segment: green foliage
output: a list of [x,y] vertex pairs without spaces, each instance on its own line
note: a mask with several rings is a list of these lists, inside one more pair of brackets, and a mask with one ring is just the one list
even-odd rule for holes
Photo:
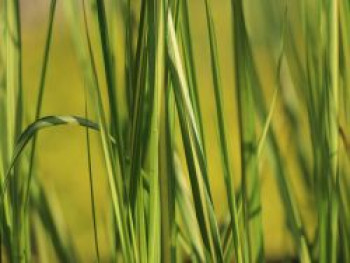
[[[293,246],[291,256],[302,262],[350,262],[350,157],[349,124],[350,6],[347,0],[309,0],[285,1],[276,8],[270,0],[260,12],[269,25],[278,22],[277,29],[266,28],[264,34],[274,34],[272,47],[264,51],[271,60],[261,63],[252,19],[248,15],[249,1],[231,0],[231,19],[227,19],[230,31],[223,33],[232,37],[232,51],[220,50],[220,39],[217,35],[214,1],[204,0],[194,4],[186,0],[105,1],[101,0],[62,1],[66,22],[70,31],[84,86],[84,116],[62,115],[42,117],[47,72],[50,68],[50,59],[56,14],[56,0],[50,0],[46,33],[33,121],[27,128],[24,119],[32,110],[25,105],[23,85],[25,81],[22,66],[21,2],[17,0],[3,0],[1,4],[0,67],[0,262],[47,262],[41,251],[51,249],[42,240],[50,239],[57,260],[61,262],[82,262],[70,237],[60,225],[58,212],[52,204],[53,195],[47,191],[38,177],[37,158],[44,153],[36,151],[39,130],[50,127],[72,125],[85,126],[86,157],[96,261],[151,262],[265,262],[272,257],[266,246],[263,197],[264,177],[272,174],[277,186],[285,220]],[[109,205],[112,223],[108,227],[112,240],[112,254],[101,255],[95,196],[96,179],[93,175],[90,129],[98,133],[105,167],[109,190]],[[208,65],[211,72],[214,101],[205,100],[199,78],[211,79],[199,74],[193,25],[196,11],[194,5],[203,7],[209,57]],[[225,187],[226,220],[219,218],[214,200],[213,180],[223,180]],[[213,173],[209,168],[213,161],[213,154],[208,146],[208,127],[214,125],[217,130],[217,150],[222,165]],[[314,234],[306,222],[299,199],[301,189],[307,189],[305,198],[314,208],[311,213],[316,217]],[[232,126],[238,131],[239,151],[231,149],[230,140],[236,133],[228,128],[234,122],[225,105],[229,100],[235,107],[239,121]],[[226,87],[222,78],[222,56],[234,64],[230,71],[234,81],[234,87]],[[272,64],[272,88],[267,84],[261,70],[261,64]],[[213,103],[214,122],[204,115],[204,103]],[[282,131],[278,126],[277,111],[285,126]],[[292,134],[287,138],[290,149],[285,149],[287,130]],[[294,178],[301,180],[301,185],[295,186]],[[230,98],[224,98],[228,91],[235,95]],[[238,168],[234,164],[236,159],[241,160]],[[263,164],[271,170],[262,169]]]

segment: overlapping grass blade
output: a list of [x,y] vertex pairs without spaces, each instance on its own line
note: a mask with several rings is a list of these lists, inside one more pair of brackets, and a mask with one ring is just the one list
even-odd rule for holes
[[[53,27],[55,15],[56,7],[56,0],[52,0],[50,4],[49,20],[47,32],[44,52],[39,86],[39,92],[38,92],[35,115],[35,121],[40,117],[42,107],[45,88],[45,83],[47,72],[48,67],[49,55],[51,49],[52,37]],[[36,144],[37,138],[38,137],[34,136],[30,156],[30,161],[28,171],[28,176],[27,187],[24,193],[24,205],[26,209],[28,201],[29,193],[29,189],[33,170],[35,154]]]
[[[7,161],[9,161],[13,152],[16,138],[21,130],[23,111],[22,68],[22,42],[21,29],[20,4],[18,0],[13,1],[6,1],[5,5],[6,11],[6,20],[5,25],[6,29],[6,63],[7,61],[6,70],[6,115],[6,134],[7,147],[6,145],[7,157]],[[21,254],[25,252],[26,248],[23,246],[24,242],[24,229],[22,223],[22,213],[20,200],[21,190],[20,179],[16,176],[11,185],[11,190],[9,194],[11,202],[12,220],[10,224],[11,234],[11,252],[10,256],[11,260],[18,260]],[[17,166],[14,173],[18,172]]]
[[77,16],[79,10],[75,2],[66,1],[65,3],[67,14],[73,33],[72,35],[75,42],[77,52],[80,65],[83,71],[90,98],[97,98],[91,102],[94,103],[99,122],[102,145],[108,174],[108,177],[112,200],[114,214],[115,216],[124,259],[130,262],[133,258],[132,253],[135,249],[130,241],[133,238],[129,236],[130,227],[129,229],[130,222],[128,216],[129,210],[124,208],[124,184],[115,182],[123,182],[119,167],[115,162],[113,150],[109,138],[108,129],[101,96],[96,75],[96,71],[87,28],[85,33],[88,44],[88,48],[84,43],[84,34],[79,27],[79,16]]
[[182,47],[184,56],[184,60],[187,78],[188,78],[188,83],[190,91],[190,95],[198,126],[200,131],[202,145],[203,145],[204,154],[206,154],[206,151],[204,137],[203,118],[201,109],[200,104],[200,99],[198,85],[197,81],[196,70],[192,40],[192,37],[190,27],[190,21],[189,12],[188,1],[179,0],[181,7],[181,29],[180,34],[181,32]]
[[224,117],[222,94],[222,88],[219,63],[218,58],[217,43],[213,20],[211,12],[211,8],[208,0],[205,0],[206,16],[210,47],[211,61],[211,66],[213,78],[213,83],[216,106],[216,112],[218,124],[220,147],[222,162],[222,166],[226,189],[228,204],[231,217],[231,229],[233,237],[233,241],[235,249],[234,253],[236,262],[243,262],[243,256],[238,222],[238,218],[236,204],[236,200],[234,192],[234,188],[232,179],[233,177],[230,160],[232,160],[229,154],[226,132]]
[[[350,197],[349,190],[350,144],[348,139],[350,114],[348,65],[350,60],[349,42],[350,4],[347,0],[297,1],[287,3],[294,15],[284,14],[268,1],[261,10],[254,5],[250,6],[242,0],[231,0],[233,45],[237,112],[239,119],[239,137],[241,164],[241,184],[238,194],[234,191],[231,153],[228,142],[231,131],[226,130],[227,120],[222,93],[221,72],[216,35],[212,11],[221,4],[203,0],[210,59],[209,67],[213,77],[214,105],[218,130],[219,148],[215,154],[206,151],[205,141],[212,138],[207,126],[209,116],[203,116],[200,104],[212,102],[198,84],[199,71],[207,73],[206,65],[196,68],[197,29],[192,23],[196,20],[201,26],[201,15],[194,12],[195,5],[186,0],[132,1],[107,1],[101,0],[63,1],[68,25],[71,29],[81,76],[88,95],[85,99],[85,118],[70,116],[49,116],[40,118],[44,97],[56,9],[56,0],[51,0],[48,24],[43,51],[34,123],[22,132],[23,115],[28,113],[23,106],[23,76],[28,76],[22,72],[21,5],[19,0],[3,0],[1,13],[0,66],[0,135],[0,184],[1,188],[0,213],[0,261],[18,262],[43,259],[37,249],[50,249],[51,245],[39,246],[38,234],[51,241],[58,260],[63,262],[80,261],[71,240],[59,223],[59,214],[51,203],[52,198],[35,175],[36,149],[36,136],[40,129],[61,125],[80,125],[86,129],[86,139],[92,216],[96,258],[98,262],[105,259],[98,241],[94,186],[89,129],[99,130],[110,193],[111,224],[108,228],[108,236],[112,244],[111,260],[129,262],[177,262],[190,260],[196,262],[255,262],[269,261],[270,252],[265,253],[260,192],[265,189],[259,178],[266,170],[274,174],[283,209],[283,215],[292,238],[296,256],[300,262],[346,262],[350,260]],[[276,49],[267,50],[263,43],[271,40],[277,45],[277,32],[267,30],[255,36],[255,29],[266,26],[255,23],[259,12],[269,25],[279,16],[282,26],[274,25],[274,30],[286,32],[277,55],[276,76],[259,76],[266,72],[259,60],[261,50],[272,58]],[[215,211],[208,167],[219,168],[211,161],[216,153],[220,157],[228,210],[222,222]],[[276,86],[270,106],[266,105],[268,90],[265,85],[271,78]],[[305,213],[300,198],[314,208]],[[29,155],[24,154],[26,146],[34,138]],[[266,160],[265,152],[270,163],[260,171],[259,165]],[[318,219],[310,225],[306,214],[311,214]],[[276,122],[273,115],[276,108],[282,109]],[[88,120],[88,115],[96,116],[97,124]],[[262,129],[260,136],[256,134],[258,123]],[[274,14],[267,19],[269,7]],[[286,119],[288,126],[279,127]],[[186,161],[187,171],[182,170]]]
[[148,262],[157,262],[161,260],[161,257],[165,256],[162,252],[169,256],[168,251],[169,245],[165,248],[162,247],[161,241],[161,228],[158,226],[161,219],[160,202],[159,167],[160,163],[159,148],[159,137],[160,133],[159,128],[160,126],[159,119],[161,107],[161,99],[163,97],[165,78],[165,69],[164,65],[165,61],[165,40],[164,9],[166,8],[163,1],[159,1],[158,3],[149,3],[148,8],[148,26],[149,30],[148,34],[149,46],[149,61],[148,59],[150,96],[152,95],[150,136],[147,155],[147,170],[150,180],[149,230],[148,247]]
[[42,185],[38,182],[36,177],[34,177],[31,186],[30,190],[31,206],[33,212],[37,213],[40,220],[48,236],[50,237],[58,259],[62,262],[80,262],[74,246],[71,239],[66,237],[64,232],[60,226],[57,219],[57,211],[56,211],[48,198],[47,194],[44,190]]
[[174,157],[175,178],[176,182],[176,200],[178,207],[187,235],[186,235],[189,239],[190,245],[192,250],[193,256],[198,262],[204,262],[205,260],[203,248],[198,226],[197,224],[193,224],[196,220],[196,216],[191,197],[191,192],[186,182],[185,177],[181,168],[181,163],[178,156],[176,154]]
[[[260,184],[258,175],[257,156],[257,145],[255,131],[255,110],[253,98],[253,89],[255,88],[252,84],[252,74],[250,65],[253,63],[252,53],[249,53],[250,43],[248,38],[243,10],[243,2],[240,0],[231,0],[233,21],[232,21],[234,52],[234,62],[235,68],[237,101],[240,131],[242,182],[244,230],[245,231],[244,244],[244,260],[253,262],[262,261],[265,259],[264,251],[261,212],[260,189]],[[257,214],[253,218],[249,218],[251,213]]]
[[168,14],[168,46],[169,66],[171,73],[178,112],[187,162],[195,205],[197,218],[204,244],[207,250],[212,259],[221,262],[223,258],[217,224],[214,213],[206,165],[202,144],[200,142],[200,136],[196,123],[194,114],[188,92],[188,88],[185,77],[181,61],[175,34],[173,22],[170,11]]
[[[96,261],[100,263],[100,256],[98,238],[98,233],[96,219],[95,197],[94,189],[94,185],[92,171],[92,162],[91,153],[90,138],[89,129],[87,126],[86,131],[86,138],[87,156],[88,168],[89,178],[90,190],[91,208],[93,225],[94,239],[95,248],[96,254]],[[88,117],[88,104],[86,94],[86,90],[84,90],[85,110],[85,119],[89,118]]]
[[[11,170],[22,152],[24,148],[33,136],[35,136],[36,132],[44,128],[46,128],[61,125],[78,125],[83,126],[97,130],[98,130],[98,125],[86,119],[76,116],[47,116],[37,120],[27,127],[19,137],[15,147],[14,151],[7,173],[6,177],[5,182],[9,180],[9,177],[11,173]],[[6,188],[6,182],[5,185]]]

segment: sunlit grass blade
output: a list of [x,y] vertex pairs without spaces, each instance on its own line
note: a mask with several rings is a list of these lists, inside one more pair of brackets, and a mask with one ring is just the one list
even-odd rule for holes
[[273,114],[275,109],[278,92],[278,88],[277,87],[274,91],[273,97],[272,100],[269,111],[267,116],[266,121],[264,125],[263,130],[258,142],[257,152],[257,156],[260,157],[262,152],[265,141],[271,124]]
[[[350,39],[349,31],[350,23],[350,17],[349,13],[350,7],[350,3],[347,1],[339,1],[339,18],[340,22],[339,27],[339,36],[340,40],[339,47],[339,63],[340,67],[339,70],[342,77],[342,81],[340,80],[342,91],[340,94],[343,94],[343,102],[346,122],[349,123],[350,117],[350,112],[348,104],[348,99],[350,96],[349,92],[350,82],[349,78],[350,74],[349,69],[346,65],[348,65],[350,60],[350,49],[349,51]],[[341,103],[341,99],[339,102]]]
[[193,207],[191,196],[191,192],[187,184],[185,177],[181,168],[181,163],[178,156],[176,154],[174,157],[175,178],[176,182],[176,200],[181,217],[191,246],[192,252],[199,263],[200,262],[204,262],[205,260],[203,248],[202,243],[200,236],[198,225],[193,223],[196,219],[195,211]]
[[173,88],[175,95],[180,124],[190,178],[198,223],[200,227],[202,238],[207,250],[214,260],[222,261],[222,252],[217,224],[214,213],[206,165],[202,144],[200,142],[200,135],[197,128],[194,114],[188,92],[188,88],[185,77],[181,61],[175,34],[173,22],[170,11],[168,14],[168,45],[169,67],[172,74]]
[[196,69],[194,57],[194,51],[192,41],[192,37],[190,27],[190,21],[189,12],[188,1],[179,0],[181,8],[181,29],[180,33],[181,33],[182,46],[184,58],[186,73],[188,79],[188,83],[190,91],[190,95],[196,118],[198,125],[200,131],[201,139],[203,146],[204,154],[206,154],[206,151],[204,137],[203,118],[201,109],[200,104],[200,97],[197,79]]
[[164,12],[165,6],[163,0],[156,3],[148,3],[148,20],[149,58],[148,63],[149,71],[148,78],[150,90],[150,96],[152,97],[151,110],[150,136],[146,160],[146,165],[150,180],[150,193],[149,216],[148,262],[157,262],[161,260],[163,256],[169,257],[168,249],[170,244],[165,247],[162,246],[161,240],[161,236],[164,230],[163,226],[165,222],[161,222],[162,227],[158,224],[162,220],[168,220],[163,217],[161,220],[160,199],[160,190],[159,179],[161,175],[159,169],[161,160],[159,155],[160,125],[161,104],[164,99],[165,71],[165,26],[164,22],[165,18]]
[[328,11],[329,11],[329,44],[329,70],[330,74],[329,78],[330,82],[329,89],[328,105],[329,139],[329,148],[328,152],[330,160],[330,171],[332,180],[330,184],[332,188],[330,198],[330,214],[331,212],[330,221],[330,245],[328,245],[330,251],[328,261],[334,263],[338,260],[337,254],[338,244],[338,227],[339,205],[338,197],[339,187],[339,163],[338,150],[339,152],[338,143],[339,99],[339,1],[331,1]]
[[[15,141],[21,129],[23,113],[23,100],[22,77],[22,39],[21,26],[20,5],[20,1],[17,0],[13,1],[5,1],[6,15],[7,22],[5,22],[6,30],[6,49],[7,47],[6,56],[6,92],[6,108],[7,120],[6,118],[7,145],[6,149],[8,163],[13,153]],[[18,167],[13,171],[17,175],[11,184],[11,190],[9,194],[11,202],[12,217],[11,228],[11,255],[9,255],[12,260],[18,260],[25,251],[26,249],[24,245],[24,232],[20,197],[21,193],[20,174],[18,174]]]

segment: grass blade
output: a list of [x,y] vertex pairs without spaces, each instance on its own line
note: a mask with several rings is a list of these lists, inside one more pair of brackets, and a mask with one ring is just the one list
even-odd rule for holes
[[169,66],[171,71],[177,107],[186,155],[195,205],[197,218],[200,228],[204,244],[211,254],[212,260],[222,261],[223,257],[221,248],[216,219],[215,218],[206,166],[204,159],[203,145],[200,142],[200,138],[189,96],[187,85],[179,54],[174,27],[170,11],[168,14],[168,46]]
[[[259,262],[263,261],[265,257],[264,252],[261,213],[260,188],[257,166],[257,148],[255,130],[255,111],[253,97],[253,87],[250,76],[251,73],[249,65],[253,63],[253,59],[249,54],[249,43],[243,11],[243,4],[241,0],[231,0],[232,7],[234,47],[236,76],[236,84],[237,100],[240,128],[242,180],[243,198],[243,212],[245,235],[244,245],[245,249],[244,261]],[[257,215],[253,218],[249,220],[249,214],[257,210]]]
[[236,205],[236,200],[234,192],[234,188],[232,179],[233,177],[230,160],[233,160],[229,155],[225,124],[224,118],[222,94],[222,88],[218,58],[217,44],[213,20],[211,12],[211,8],[208,0],[205,1],[207,24],[210,45],[210,49],[214,91],[216,104],[216,111],[218,123],[221,156],[222,160],[222,166],[226,189],[228,203],[231,219],[230,218],[231,225],[231,229],[233,236],[233,242],[235,249],[235,262],[243,262],[243,257],[239,227],[238,222],[238,217]]

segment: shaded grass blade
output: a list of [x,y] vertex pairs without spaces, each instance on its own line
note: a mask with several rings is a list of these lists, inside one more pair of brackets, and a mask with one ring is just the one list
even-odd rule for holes
[[218,57],[217,44],[213,20],[211,12],[211,8],[208,0],[205,0],[206,16],[210,47],[211,62],[211,66],[213,78],[213,84],[215,97],[216,113],[218,125],[221,157],[223,173],[225,182],[227,199],[231,218],[231,228],[235,250],[235,261],[239,263],[243,261],[243,256],[241,242],[236,204],[236,200],[234,192],[234,188],[232,179],[233,177],[230,160],[233,160],[229,155],[224,116],[222,94],[222,87]]
[[[244,260],[252,262],[260,262],[265,260],[264,249],[261,214],[260,185],[258,174],[257,159],[257,145],[255,131],[255,111],[253,97],[253,89],[255,88],[252,84],[250,65],[254,62],[249,50],[250,44],[248,38],[243,10],[243,2],[240,0],[231,0],[233,21],[232,22],[234,53],[234,62],[235,68],[237,101],[240,130],[241,152],[241,169],[243,196],[243,218],[245,235],[244,240]],[[253,218],[249,219],[249,214],[254,211],[258,214]]]

